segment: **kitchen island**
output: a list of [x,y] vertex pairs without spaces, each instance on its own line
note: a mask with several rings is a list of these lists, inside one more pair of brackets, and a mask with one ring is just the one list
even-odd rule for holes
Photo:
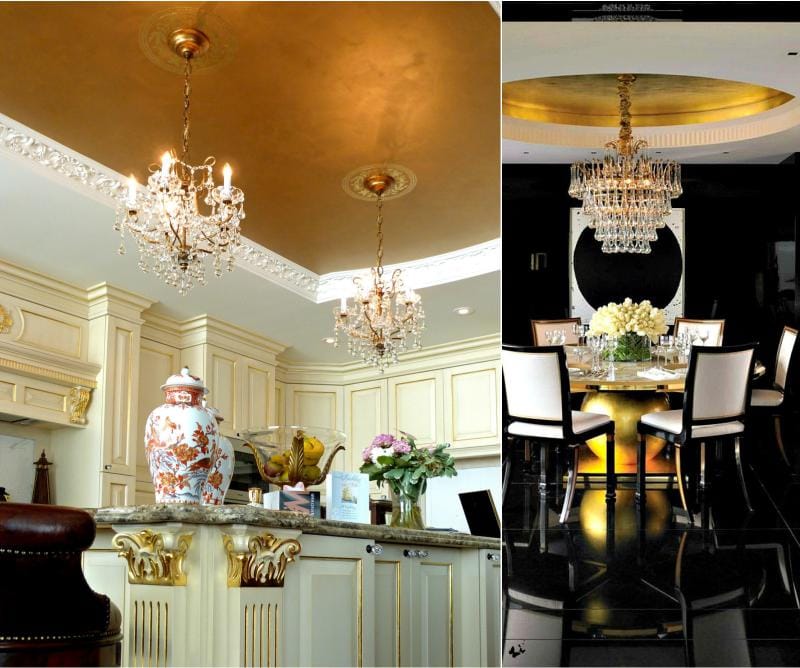
[[457,533],[413,530],[315,519],[304,515],[246,506],[149,505],[93,510],[98,529],[97,540],[83,560],[87,579],[96,590],[109,595],[123,612],[123,665],[230,665],[243,666],[500,665],[500,540]]

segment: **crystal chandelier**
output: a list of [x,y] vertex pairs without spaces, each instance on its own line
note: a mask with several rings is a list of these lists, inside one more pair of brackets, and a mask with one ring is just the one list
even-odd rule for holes
[[205,33],[192,29],[181,29],[172,33],[169,44],[184,61],[183,116],[182,152],[179,159],[173,151],[163,154],[160,165],[151,165],[145,192],[139,194],[135,178],[130,176],[126,197],[120,197],[114,229],[123,236],[118,252],[124,254],[124,238],[126,230],[136,242],[139,252],[139,268],[146,273],[149,269],[184,296],[196,284],[205,285],[205,257],[211,257],[215,276],[221,276],[224,269],[232,271],[234,263],[234,251],[240,244],[240,222],[245,217],[243,191],[231,185],[231,168],[227,163],[223,169],[223,184],[215,187],[212,172],[216,159],[208,156],[202,164],[194,165],[189,163],[190,107],[192,60],[208,49],[209,41]]
[[589,219],[588,227],[595,230],[595,238],[602,242],[603,253],[647,253],[651,251],[650,242],[657,240],[657,229],[664,227],[666,218],[672,211],[671,200],[681,195],[680,165],[673,161],[654,161],[647,153],[647,142],[631,136],[630,89],[636,77],[630,74],[617,76],[620,102],[620,125],[619,138],[606,144],[606,152],[603,159],[574,163],[571,168],[570,196],[582,200],[582,211]]
[[335,322],[334,326],[335,346],[339,345],[340,333],[347,337],[348,350],[351,355],[377,367],[382,373],[387,365],[396,363],[398,354],[406,350],[420,347],[421,333],[424,328],[424,313],[419,295],[404,286],[401,269],[393,271],[390,278],[384,277],[383,258],[383,206],[385,194],[391,190],[396,195],[395,178],[387,173],[369,173],[363,180],[363,191],[371,194],[377,205],[377,261],[366,280],[361,277],[354,278],[355,293],[351,303],[345,295],[341,298],[339,307],[334,310]]

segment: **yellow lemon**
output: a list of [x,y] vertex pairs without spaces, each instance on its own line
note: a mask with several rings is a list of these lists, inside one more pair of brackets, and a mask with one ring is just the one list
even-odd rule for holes
[[324,446],[321,441],[315,437],[304,437],[304,455],[306,463],[310,465],[316,464],[322,456],[324,452]]
[[321,471],[319,467],[314,465],[308,465],[303,467],[302,474],[302,478],[304,482],[312,482],[316,480],[321,475]]

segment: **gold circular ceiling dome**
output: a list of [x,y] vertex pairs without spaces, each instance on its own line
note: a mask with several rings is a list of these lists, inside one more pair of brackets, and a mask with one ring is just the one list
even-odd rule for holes
[[[667,126],[717,122],[748,117],[778,107],[793,99],[792,94],[760,85],[721,79],[667,74],[636,74],[636,80],[631,89],[631,113],[633,127]],[[503,83],[503,114],[521,120],[581,126],[613,127],[619,125],[619,100],[617,92],[617,73],[609,74],[571,75],[520,80]]]

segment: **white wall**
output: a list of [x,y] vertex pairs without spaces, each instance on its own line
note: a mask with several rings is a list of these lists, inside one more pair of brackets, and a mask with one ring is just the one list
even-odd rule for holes
[[460,461],[457,465],[457,476],[450,478],[433,478],[428,480],[427,490],[423,500],[425,508],[425,522],[427,526],[439,528],[452,528],[465,533],[470,533],[458,496],[462,492],[489,490],[498,513],[501,508],[501,468],[497,466],[467,468]]
[[[48,459],[53,460],[50,454],[50,433],[46,430],[30,426],[20,426],[0,423],[0,483],[11,496],[10,502],[30,503],[32,496],[35,473],[34,463],[41,453],[42,449],[46,450]],[[52,473],[51,476],[51,495],[55,492],[52,485]]]

